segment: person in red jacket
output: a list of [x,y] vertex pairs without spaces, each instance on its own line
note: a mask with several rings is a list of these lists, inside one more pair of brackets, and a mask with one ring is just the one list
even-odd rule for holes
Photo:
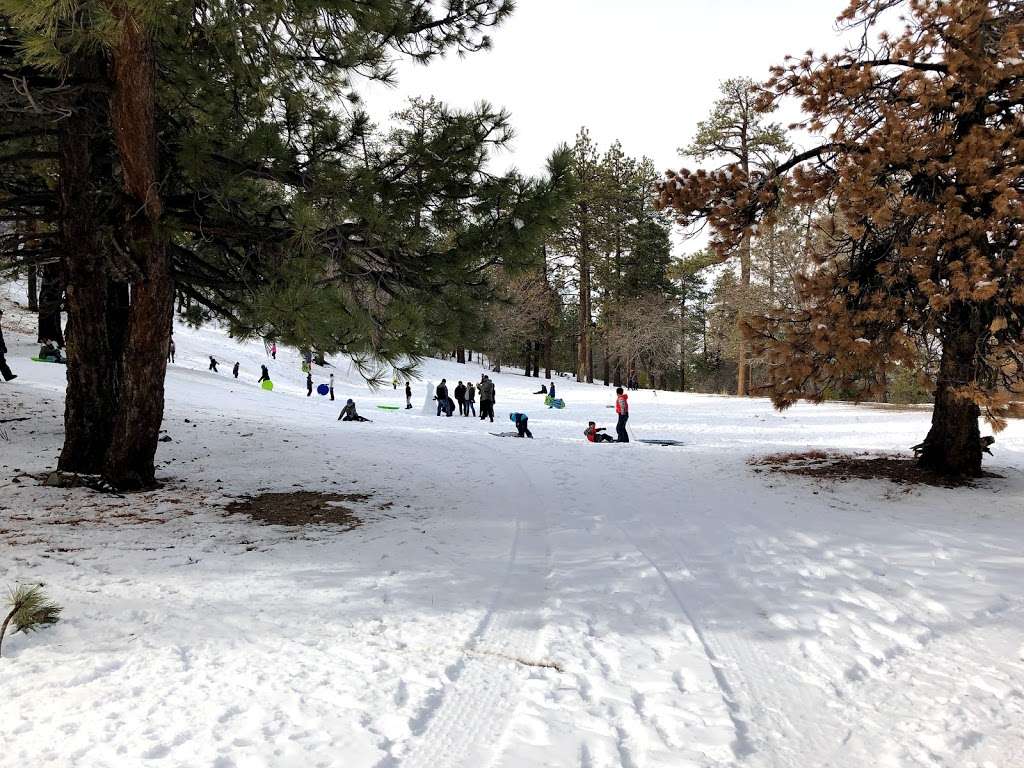
[[616,392],[617,396],[616,400],[615,409],[618,415],[618,419],[616,427],[617,437],[617,442],[624,443],[629,443],[629,437],[626,429],[626,425],[629,417],[628,396],[624,391],[622,387],[617,387]]
[[591,421],[584,433],[588,441],[593,443],[610,442],[615,442],[610,436],[611,435],[605,434],[605,428],[597,428],[595,422]]

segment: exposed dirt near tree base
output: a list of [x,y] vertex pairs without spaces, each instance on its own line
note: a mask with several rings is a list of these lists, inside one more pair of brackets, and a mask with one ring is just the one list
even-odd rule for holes
[[229,513],[245,514],[257,522],[272,525],[299,526],[312,525],[319,526],[326,525],[341,526],[345,531],[361,526],[363,520],[343,503],[361,503],[369,500],[370,494],[355,493],[345,494],[300,491],[280,493],[266,493],[232,502],[225,507]]
[[[767,472],[804,476],[826,480],[843,481],[854,479],[884,479],[898,484],[917,485],[951,488],[973,486],[977,478],[950,478],[921,468],[914,457],[896,454],[829,454],[819,451],[810,451],[801,453],[781,453],[752,458],[748,462],[756,473]],[[1001,475],[985,472],[984,477],[997,478]]]

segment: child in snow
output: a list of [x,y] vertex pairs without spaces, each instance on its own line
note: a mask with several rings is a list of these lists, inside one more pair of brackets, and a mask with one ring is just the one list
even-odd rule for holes
[[175,344],[173,338],[169,339],[169,344],[167,358],[167,362],[171,363],[175,363]]
[[411,382],[407,381],[406,383],[405,390],[406,401],[407,401],[406,409],[412,409],[413,407],[411,401],[412,395]]
[[62,357],[58,348],[53,342],[47,339],[48,340],[43,340],[38,356],[42,360],[49,360],[56,363],[62,363],[66,362]]
[[337,420],[344,421],[369,422],[370,420],[361,416],[357,413],[354,401],[350,397],[342,410]]
[[307,372],[307,378],[306,382],[307,388],[307,397],[311,396],[313,388],[313,381],[312,377],[311,372]]
[[597,428],[595,422],[590,421],[587,428],[584,433],[588,441],[593,443],[614,442],[610,435],[605,434],[606,430],[605,428]]
[[265,381],[270,381],[269,371],[266,365],[261,365],[261,375],[257,383],[261,384]]
[[548,381],[548,394],[552,400],[556,398],[556,389],[553,381]]
[[617,435],[617,442],[624,443],[629,443],[629,437],[626,428],[629,416],[628,397],[624,392],[622,387],[617,387],[616,392],[617,396],[615,406],[616,413],[618,414],[618,419],[616,427]]
[[476,392],[474,384],[470,381],[467,386],[466,392],[465,411],[465,416],[469,416],[471,410],[474,417],[477,415],[475,406]]
[[548,389],[546,385],[542,384],[541,388],[539,391],[532,393],[535,395],[543,394],[544,395],[548,395]]
[[533,435],[528,428],[528,416],[523,413],[511,413],[510,418],[514,423],[518,431],[518,437],[522,438],[525,437],[532,439]]
[[271,346],[270,352],[271,352],[272,359],[276,359],[276,354],[277,350],[276,343],[272,343]]
[[232,370],[233,376],[236,380],[238,377],[240,364],[236,361],[234,365]]
[[334,385],[334,375],[335,374],[331,373],[329,383],[329,392],[330,400],[333,401],[335,400]]
[[217,366],[218,364],[215,358],[211,354],[209,357],[210,362],[208,370],[215,372],[218,372]]

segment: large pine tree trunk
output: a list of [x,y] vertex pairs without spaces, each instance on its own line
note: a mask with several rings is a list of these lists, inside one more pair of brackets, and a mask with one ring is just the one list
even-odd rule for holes
[[38,312],[38,298],[37,275],[38,273],[37,266],[33,264],[27,268],[28,300],[28,307],[29,311]]
[[[104,218],[104,190],[97,186],[97,181],[110,178],[107,112],[107,99],[99,90],[82,90],[73,104],[73,114],[59,123],[58,143],[60,176],[61,246],[66,282],[66,307],[68,316],[67,363],[67,384],[64,421],[65,435],[57,469],[68,472],[95,474],[102,471],[105,453],[110,444],[113,414],[116,400],[115,365],[110,343],[107,266],[98,226]],[[82,61],[76,75],[83,80],[98,80],[102,75],[103,63],[97,55]],[[122,328],[121,324],[112,321],[110,328]]]
[[159,182],[155,103],[155,62],[150,37],[122,0],[107,0],[120,24],[120,36],[113,54],[113,90],[111,98],[111,121],[127,197],[126,207],[128,248],[138,271],[131,281],[127,332],[125,338],[119,408],[115,414],[111,444],[106,460],[104,475],[119,489],[140,489],[155,485],[155,455],[163,417],[166,358],[172,326],[174,290],[166,239],[161,227],[162,205]]
[[739,349],[738,353],[737,396],[744,397],[749,393],[749,348],[748,343],[743,333],[742,325],[746,318],[747,307],[751,276],[751,252],[749,236],[744,236],[740,246],[740,254],[741,272],[739,302],[737,314],[737,333]]
[[579,342],[577,350],[577,382],[586,382],[590,363],[590,352],[591,330],[590,324],[591,316],[590,296],[591,292],[590,275],[590,267],[586,260],[582,259],[579,268],[579,276],[580,280],[579,291]]
[[961,322],[951,322],[944,339],[931,428],[924,442],[920,460],[920,466],[950,477],[980,477],[982,473],[982,454],[979,426],[980,409],[974,402],[955,396],[954,389],[976,380],[978,345],[981,334],[978,314],[965,307],[951,316],[960,318]]
[[64,338],[61,313],[64,295],[64,280],[63,271],[59,263],[49,263],[42,268],[42,277],[38,299],[38,338],[40,342],[47,340],[53,341],[60,346],[64,346]]

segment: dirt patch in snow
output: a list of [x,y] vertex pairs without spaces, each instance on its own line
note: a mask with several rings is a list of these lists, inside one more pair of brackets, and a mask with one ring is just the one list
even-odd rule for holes
[[370,498],[369,494],[353,493],[345,494],[302,491],[296,492],[266,493],[232,502],[225,507],[229,513],[246,515],[258,522],[271,525],[298,526],[312,525],[317,526],[330,525],[349,530],[359,526],[364,521],[346,504],[366,502]]
[[[896,454],[829,454],[819,451],[784,453],[755,457],[748,461],[756,473],[767,472],[804,476],[823,480],[844,481],[855,479],[884,479],[902,485],[924,485],[943,488],[972,487],[975,480],[949,478],[921,468],[913,457]],[[985,472],[984,477],[998,478],[1002,476]]]

